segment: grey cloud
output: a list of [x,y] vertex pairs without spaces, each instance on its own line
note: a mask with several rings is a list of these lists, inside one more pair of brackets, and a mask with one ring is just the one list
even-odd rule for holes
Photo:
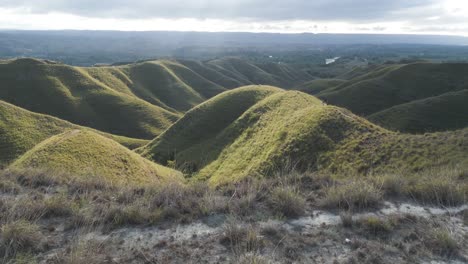
[[169,1],[165,0],[60,0],[0,0],[0,7],[9,8],[26,8],[34,13],[62,12],[89,17],[136,18],[198,18],[203,19],[207,18],[222,19],[247,19],[259,21],[272,20],[318,20],[363,21],[376,21],[388,18],[393,18],[397,13],[416,8],[424,8],[438,1],[436,0],[314,0],[173,0]]

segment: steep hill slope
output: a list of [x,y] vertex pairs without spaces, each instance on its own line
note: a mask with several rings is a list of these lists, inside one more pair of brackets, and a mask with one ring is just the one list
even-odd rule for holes
[[140,138],[151,138],[161,132],[178,119],[179,115],[151,104],[135,96],[114,89],[104,84],[90,75],[84,70],[80,68],[29,59],[19,59],[0,63],[0,99],[31,111],[51,115],[78,124],[94,128],[114,134]]
[[[79,126],[57,118],[41,114],[34,113],[7,103],[0,100],[0,167],[2,167],[26,152],[42,141],[50,137],[72,129],[86,129]],[[114,140],[129,148],[136,148],[147,142],[146,140],[134,139],[120,136],[116,136],[102,132],[94,131],[106,137]]]
[[173,180],[182,181],[181,174],[174,170],[158,165],[147,160],[110,139],[88,130],[72,130],[67,132],[54,136],[40,143],[17,160],[9,167],[14,168],[35,168],[60,172],[79,177],[84,177],[88,176],[92,177],[97,176],[116,183],[145,183],[159,181],[169,181]]
[[430,131],[440,131],[460,129],[468,126],[468,89],[447,93],[437,96],[414,101],[408,103],[395,106],[368,116],[369,120],[375,123],[386,127],[392,130],[413,133],[420,133]]
[[[196,147],[189,146],[188,151],[183,148],[181,155],[175,152],[175,161],[179,164],[194,162],[195,177],[199,179],[208,179],[211,184],[216,185],[239,180],[249,176],[259,176],[267,175],[286,166],[294,166],[298,169],[327,170],[335,173],[357,171],[362,172],[395,169],[419,170],[428,167],[451,163],[463,163],[468,165],[468,144],[466,140],[468,129],[452,132],[416,136],[394,133],[377,126],[341,108],[325,105],[315,97],[300,92],[290,91],[280,91],[267,95],[255,103],[229,124],[224,124],[210,140],[198,140]],[[169,150],[171,140],[176,141],[180,136],[193,131],[191,124],[199,119],[208,119],[205,115],[210,110],[200,111],[193,110],[189,118],[183,121],[185,117],[140,151],[147,156],[157,160]],[[217,103],[209,101],[204,104],[208,107]],[[226,93],[219,96],[230,96]]]

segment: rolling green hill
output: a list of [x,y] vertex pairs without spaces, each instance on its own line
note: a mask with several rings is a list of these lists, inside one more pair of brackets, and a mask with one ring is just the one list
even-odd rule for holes
[[398,105],[368,116],[369,120],[375,123],[386,127],[392,130],[413,133],[420,133],[430,131],[438,131],[453,130],[468,127],[468,89],[447,93],[437,96],[414,101],[404,104]]
[[245,85],[255,84],[280,86],[286,88],[292,88],[297,85],[313,79],[314,78],[305,71],[304,71],[287,64],[270,63],[262,64],[255,64],[239,58],[223,58],[209,61],[205,64],[211,68],[230,78],[238,81]]
[[139,138],[151,138],[161,132],[179,118],[178,114],[151,104],[137,97],[117,90],[106,85],[89,75],[86,70],[61,64],[52,64],[47,62],[28,59],[20,59],[0,63],[0,99],[31,111],[51,115],[71,122],[114,134]]
[[80,125],[90,127],[113,134],[137,138],[152,139],[166,129],[185,112],[208,99],[227,90],[248,84],[273,84],[288,87],[307,81],[311,78],[305,71],[286,64],[267,64],[257,65],[242,59],[226,58],[206,62],[165,60],[149,61],[117,66],[99,67],[75,67],[49,61],[32,59],[0,60],[0,99],[31,111],[50,115]]
[[317,96],[331,104],[346,108],[359,115],[365,116],[385,127],[391,129],[395,129],[406,132],[418,132],[441,131],[466,127],[467,108],[463,106],[460,99],[453,93],[458,93],[463,99],[466,94],[461,91],[468,87],[468,63],[414,63],[412,64],[403,64],[380,67],[366,74],[357,77],[337,86],[319,92]]
[[[212,160],[216,158],[217,154],[224,148],[226,144],[216,139],[218,135],[252,106],[269,95],[282,91],[281,89],[267,86],[248,86],[229,91],[219,95],[196,107],[188,112],[167,131],[154,140],[146,147],[140,150],[145,155],[162,164],[175,159],[178,163],[190,168],[192,170],[204,166]],[[206,145],[212,146],[209,152],[205,152]]]
[[10,166],[10,168],[17,169],[27,169],[34,168],[56,172],[64,172],[75,177],[103,177],[105,180],[120,184],[133,183],[141,183],[175,181],[182,181],[183,178],[180,172],[168,168],[151,162],[145,159],[114,141],[89,130],[71,130],[47,139],[34,147],[23,155]]
[[369,115],[386,109],[393,106],[424,98],[437,96],[448,92],[452,92],[461,90],[468,85],[468,64],[460,63],[415,63],[417,64],[399,65],[394,65],[371,72],[363,76],[358,77],[330,90],[326,90],[318,94],[319,97],[325,99],[331,103],[348,109],[359,115]]
[[[300,169],[324,170],[336,173],[356,171],[360,172],[399,169],[415,170],[452,163],[461,163],[468,164],[468,144],[466,140],[468,129],[451,132],[420,135],[409,135],[392,132],[377,126],[341,108],[325,105],[315,97],[300,92],[279,90],[262,96],[239,115],[229,117],[227,122],[214,129],[196,121],[212,119],[213,113],[220,113],[216,109],[219,98],[230,101],[229,97],[238,96],[243,92],[234,90],[218,96],[204,103],[200,109],[194,109],[150,144],[139,150],[144,155],[156,160],[172,152],[175,162],[182,166],[188,164],[193,170],[195,179],[208,179],[213,186],[240,180],[248,176],[264,176],[291,164]],[[196,126],[198,136],[188,139],[179,146],[171,148],[173,144],[192,132]],[[210,135],[209,139],[203,137],[204,134]]]
[[[0,167],[2,167],[20,156],[42,141],[50,137],[72,129],[86,129],[79,126],[60,119],[42,114],[34,113],[7,103],[0,100]],[[116,136],[102,132],[94,131],[106,137],[114,140],[131,149],[136,148],[148,142],[145,140],[128,138],[121,136]]]

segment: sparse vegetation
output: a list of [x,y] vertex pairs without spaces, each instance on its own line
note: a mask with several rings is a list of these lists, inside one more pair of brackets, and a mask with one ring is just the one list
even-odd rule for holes
[[459,246],[456,240],[454,239],[449,230],[442,228],[437,228],[437,229],[430,231],[427,236],[427,240],[425,244],[430,250],[437,254],[447,257],[454,257],[457,253]]
[[[287,245],[306,245],[321,238],[311,239],[308,234],[291,238],[290,230],[272,222],[266,225],[257,224],[268,219],[280,219],[286,221],[304,214],[306,208],[318,208],[331,197],[340,197],[328,206],[354,210],[340,214],[341,222],[345,228],[333,229],[320,235],[326,237],[340,240],[352,233],[370,241],[382,236],[389,239],[405,228],[415,228],[423,223],[408,216],[364,217],[359,215],[358,209],[371,210],[380,203],[384,191],[377,188],[382,185],[380,180],[371,181],[361,176],[352,181],[314,173],[282,172],[271,178],[252,179],[214,189],[210,187],[204,182],[191,182],[187,184],[174,183],[167,185],[155,185],[150,183],[143,186],[127,186],[109,183],[100,178],[87,178],[86,181],[63,175],[56,175],[45,172],[23,171],[5,171],[1,175],[1,182],[6,181],[17,186],[18,191],[15,195],[0,199],[0,225],[8,227],[17,223],[38,223],[37,227],[50,235],[57,232],[46,223],[52,223],[58,219],[64,224],[64,230],[59,232],[70,232],[81,234],[117,233],[130,227],[147,228],[171,225],[175,223],[190,225],[204,219],[217,218],[225,215],[228,219],[220,222],[220,236],[212,236],[217,242],[226,247],[235,261],[270,261],[263,252],[276,248],[282,252],[279,257],[290,260],[302,258],[301,248]],[[66,243],[54,259],[55,263],[82,263],[87,260],[104,260],[109,245],[122,242],[110,240],[104,244],[100,243],[91,248],[87,247],[88,243],[81,240],[84,236],[78,235],[75,242]],[[439,243],[444,252],[451,251],[450,241],[441,236],[430,236],[425,244],[428,249]],[[20,258],[28,259],[44,249],[19,250],[17,254],[8,256],[9,260]],[[135,256],[153,260],[151,253],[137,251]],[[358,248],[366,248],[366,243],[351,240],[343,243],[356,244]],[[165,240],[157,243],[157,247],[166,248],[172,242]],[[434,254],[443,255],[449,254],[437,251],[431,249]],[[409,197],[403,190],[401,197]],[[335,232],[346,232],[338,237]],[[194,234],[193,240],[197,241],[199,236]],[[452,175],[461,175],[459,170]],[[14,199],[17,194],[22,198]]]
[[465,170],[458,167],[448,167],[426,170],[416,173],[408,173],[400,172],[391,174],[377,175],[373,177],[374,185],[379,186],[385,194],[390,197],[404,197],[412,199],[422,203],[443,206],[453,206],[465,204],[468,198],[468,183],[463,177]]

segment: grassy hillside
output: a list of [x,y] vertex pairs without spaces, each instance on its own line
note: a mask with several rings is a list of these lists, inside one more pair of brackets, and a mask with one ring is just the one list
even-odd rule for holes
[[160,134],[185,112],[208,99],[227,90],[248,84],[270,84],[291,87],[312,79],[304,70],[285,64],[264,64],[258,65],[242,59],[226,58],[203,62],[191,61],[157,60],[117,66],[101,67],[74,67],[50,61],[32,59],[0,60],[0,99],[31,111],[46,114],[81,125],[118,135],[139,138],[151,139]]
[[243,59],[235,58],[223,58],[206,62],[205,65],[230,78],[238,81],[245,85],[255,84],[280,86],[286,88],[292,88],[297,85],[301,84],[314,78],[304,70],[292,65],[280,63],[275,63],[255,64]]
[[[203,126],[196,126],[197,135],[210,135],[209,140],[196,138],[171,149],[171,142],[177,142],[194,130],[192,124],[197,124],[197,119],[206,119],[205,114],[218,111],[205,109],[201,111],[195,109],[155,140],[141,150],[144,154],[157,160],[167,154],[171,150],[178,165],[194,163],[195,177],[199,179],[208,179],[211,184],[217,185],[240,180],[248,176],[262,177],[287,166],[293,166],[299,169],[323,170],[340,173],[379,171],[401,169],[416,171],[429,167],[457,163],[468,165],[468,144],[466,140],[468,129],[451,132],[422,135],[406,135],[389,131],[375,125],[341,108],[325,105],[315,97],[300,92],[290,91],[278,91],[269,94],[253,104],[234,120],[214,129]],[[216,99],[205,102],[205,107],[216,107]],[[221,95],[217,98],[234,94],[236,90]],[[230,121],[235,116],[229,116]]]
[[460,91],[447,93],[437,96],[414,101],[408,103],[395,106],[376,113],[369,116],[368,120],[392,130],[413,133],[420,133],[430,131],[442,131],[460,129],[468,126],[468,90],[465,89]]
[[468,64],[460,63],[443,63],[439,64],[427,63],[414,63],[416,64],[398,65],[393,65],[382,69],[378,69],[367,74],[356,78],[333,89],[324,91],[318,95],[320,97],[335,105],[347,108],[357,114],[366,116],[384,110],[393,106],[443,94],[449,92],[454,92],[464,89],[468,84]]
[[211,81],[227,89],[231,89],[243,86],[247,84],[247,83],[237,79],[227,76],[221,72],[214,69],[207,64],[202,62],[189,60],[178,60],[179,63],[185,66],[198,74],[206,79]]
[[177,119],[179,115],[156,106],[136,97],[109,87],[91,76],[83,69],[60,64],[51,64],[46,62],[27,59],[21,59],[0,63],[0,82],[3,86],[0,90],[0,99],[31,111],[55,116],[71,122],[114,134],[140,138],[151,138],[164,130]]
[[[176,160],[180,165],[192,168],[198,168],[212,161],[228,142],[221,142],[216,140],[217,135],[243,114],[247,110],[252,106],[269,95],[282,91],[281,89],[267,86],[247,86],[229,91],[219,95],[187,112],[184,117],[174,124],[170,129],[154,140],[147,146],[140,150],[143,154],[163,164],[169,161]],[[205,145],[213,146],[210,152],[205,152]]]
[[[57,118],[41,114],[34,113],[7,103],[0,100],[0,150],[0,167],[2,167],[26,152],[42,141],[50,137],[71,129],[86,129],[79,126]],[[129,148],[136,148],[147,142],[146,140],[135,139],[118,136],[96,131],[106,137],[114,140]]]
[[43,170],[48,170],[58,172],[64,172],[69,175],[79,176],[77,177],[95,176],[102,177],[109,181],[117,183],[141,183],[158,181],[181,180],[182,178],[180,173],[174,170],[158,165],[147,160],[110,139],[88,130],[72,130],[52,137],[40,143],[13,163],[10,167],[14,169],[20,169],[37,168]]
[[345,80],[337,79],[317,79],[305,83],[295,87],[295,89],[309,94],[317,94],[323,91],[337,86],[342,84],[346,82]]

